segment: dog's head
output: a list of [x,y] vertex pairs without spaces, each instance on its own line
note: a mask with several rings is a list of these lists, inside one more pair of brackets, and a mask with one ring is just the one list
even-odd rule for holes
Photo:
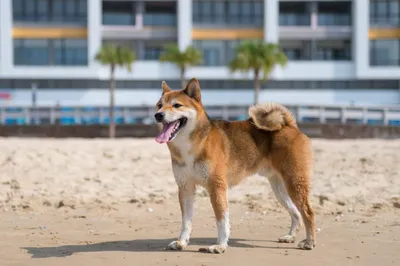
[[162,95],[156,106],[157,111],[154,116],[157,123],[163,126],[159,135],[157,136],[156,141],[160,143],[166,143],[172,141],[179,135],[189,135],[193,130],[196,124],[198,117],[198,115],[203,109],[201,102],[201,94],[199,82],[193,77],[188,83],[185,89],[176,91],[172,91],[164,80],[162,83]]

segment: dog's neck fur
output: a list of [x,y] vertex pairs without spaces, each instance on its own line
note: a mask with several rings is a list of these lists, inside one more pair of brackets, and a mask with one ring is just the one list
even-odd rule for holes
[[[212,124],[206,112],[202,108],[202,111],[196,114],[196,119],[190,120],[182,131],[178,135],[174,140],[167,144],[171,152],[177,152],[180,154],[177,156],[184,160],[189,160],[187,163],[191,164],[196,154],[200,152],[211,130]],[[195,142],[196,143],[195,147],[191,144]]]

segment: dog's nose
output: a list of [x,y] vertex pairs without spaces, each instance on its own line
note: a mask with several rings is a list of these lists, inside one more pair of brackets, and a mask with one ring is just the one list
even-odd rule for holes
[[154,115],[154,116],[157,122],[161,122],[164,120],[165,114],[163,112],[159,112]]

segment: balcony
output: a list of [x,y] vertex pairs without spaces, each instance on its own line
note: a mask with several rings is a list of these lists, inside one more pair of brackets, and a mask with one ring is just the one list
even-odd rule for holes
[[169,26],[173,27],[176,26],[177,22],[176,14],[160,13],[145,13],[143,16],[143,25],[146,26]]
[[282,26],[310,26],[311,24],[311,16],[306,14],[288,13],[281,13],[279,17],[279,25]]
[[349,26],[352,24],[352,20],[350,15],[344,14],[337,14],[333,13],[329,14],[327,13],[323,13],[325,14],[318,14],[318,26]]
[[107,12],[103,13],[103,25],[117,25],[134,26],[136,21],[135,20],[135,14],[128,13],[110,12]]

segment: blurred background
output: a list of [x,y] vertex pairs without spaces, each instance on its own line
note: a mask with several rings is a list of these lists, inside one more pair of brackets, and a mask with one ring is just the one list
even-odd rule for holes
[[115,70],[116,87],[115,94],[115,123],[120,124],[153,124],[154,105],[160,96],[162,79],[175,89],[180,88],[180,70],[175,64],[159,61],[167,44],[176,44],[182,51],[191,45],[202,53],[202,62],[187,68],[184,74],[186,79],[193,77],[199,78],[203,93],[203,101],[212,118],[241,119],[247,117],[247,108],[253,101],[253,73],[230,72],[227,64],[234,58],[236,46],[245,40],[263,40],[269,43],[278,43],[288,58],[286,67],[277,67],[261,85],[260,102],[274,101],[287,105],[295,114],[299,122],[333,124],[400,125],[400,0],[310,1],[246,0],[177,0],[173,1],[131,0],[112,1],[92,0],[0,0],[0,122],[6,125],[58,124],[65,125],[106,125],[111,121],[108,114],[110,67],[100,63],[94,58],[104,44],[115,44],[130,48],[135,55],[131,71],[121,67]]

